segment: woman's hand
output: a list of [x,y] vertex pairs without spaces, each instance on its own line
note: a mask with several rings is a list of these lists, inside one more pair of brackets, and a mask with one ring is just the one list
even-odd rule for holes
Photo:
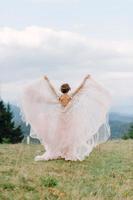
[[84,78],[84,82],[88,79],[89,79],[91,75],[89,74]]
[[44,79],[48,81],[49,81],[49,80],[47,76],[44,76]]
[[48,84],[50,88],[57,98],[58,98],[58,94],[57,94],[55,89],[46,75],[45,74],[44,78],[48,83]]
[[87,80],[88,79],[92,76],[88,74],[83,80],[82,82],[77,89],[73,92],[71,96],[73,97],[74,96],[83,88]]

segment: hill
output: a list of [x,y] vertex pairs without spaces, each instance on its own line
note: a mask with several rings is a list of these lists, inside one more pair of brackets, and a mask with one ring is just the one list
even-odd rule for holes
[[110,120],[113,121],[118,121],[122,122],[127,123],[133,122],[133,115],[127,114],[118,113],[114,112],[111,112],[109,115]]
[[34,156],[43,153],[43,147],[40,145],[30,145],[18,144],[14,145],[8,144],[0,144],[0,200],[70,200],[133,200],[133,192],[132,188],[133,184],[133,161],[132,157],[133,153],[133,140],[129,140],[125,141],[121,140],[116,140],[114,141],[110,141],[95,148],[89,156],[83,161],[65,161],[61,159],[49,161],[34,162]]
[[116,113],[111,112],[109,116],[109,122],[111,129],[111,133],[112,133],[111,137],[112,139],[116,139],[120,138],[128,131],[130,126],[131,126],[131,123],[133,123],[133,115],[124,114]]

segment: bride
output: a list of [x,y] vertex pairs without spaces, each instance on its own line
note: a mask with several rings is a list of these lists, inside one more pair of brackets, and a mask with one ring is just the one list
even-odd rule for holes
[[35,157],[35,161],[44,160],[48,160],[62,158],[66,160],[70,160],[74,161],[79,160],[84,160],[86,156],[88,156],[95,146],[108,140],[110,136],[110,128],[108,122],[108,112],[110,107],[111,97],[108,91],[99,83],[93,79],[91,75],[87,75],[83,80],[79,87],[75,91],[71,92],[71,89],[68,83],[64,83],[60,88],[60,91],[56,91],[50,80],[45,76],[38,79],[25,86],[21,98],[23,118],[26,122],[26,123],[31,125],[31,131],[30,136],[38,138],[45,149],[44,155],[39,155]]

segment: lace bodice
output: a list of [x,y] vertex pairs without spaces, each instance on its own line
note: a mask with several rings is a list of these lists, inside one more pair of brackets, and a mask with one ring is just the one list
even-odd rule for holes
[[61,106],[65,106],[63,107],[67,106],[67,104],[71,101],[72,97],[67,94],[64,94],[59,97],[59,102],[63,105]]

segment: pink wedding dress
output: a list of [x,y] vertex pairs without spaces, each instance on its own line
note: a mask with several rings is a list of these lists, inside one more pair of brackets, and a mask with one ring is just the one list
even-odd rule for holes
[[[63,107],[52,91],[48,84],[46,80],[42,76],[42,78],[32,81],[30,84],[26,85],[22,93],[21,100],[21,106],[23,118],[26,122],[26,123],[31,125],[31,129],[30,136],[39,139],[41,143],[45,148],[45,152],[43,155],[35,157],[35,160],[48,160],[52,159],[63,158],[66,160],[74,160],[72,161],[80,160],[84,160],[86,156],[88,156],[95,146],[108,140],[110,136],[110,128],[108,122],[108,113],[111,103],[111,97],[108,91],[99,83],[92,78],[92,77],[88,79],[82,89],[71,100],[66,107]],[[62,93],[58,92],[59,97]],[[67,94],[71,96],[71,92]]]

